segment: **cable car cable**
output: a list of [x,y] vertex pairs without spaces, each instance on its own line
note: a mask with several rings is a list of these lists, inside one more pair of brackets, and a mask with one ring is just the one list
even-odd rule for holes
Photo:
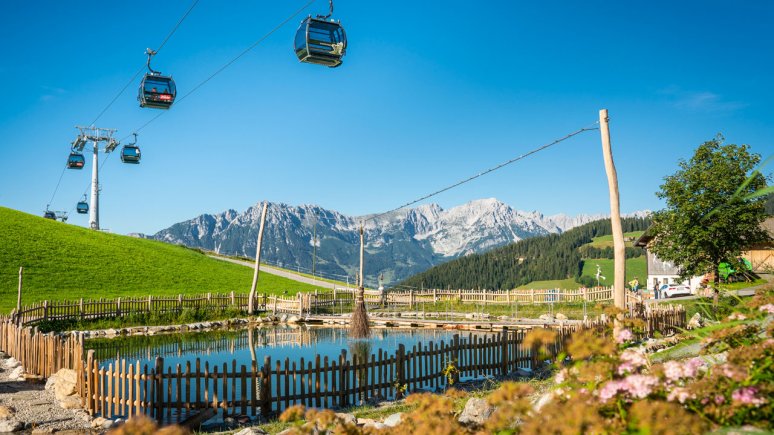
[[364,222],[374,220],[380,217],[425,200],[469,182],[509,165],[536,153],[558,144],[577,135],[587,131],[597,130],[599,127],[592,127],[598,123],[598,121],[566,135],[549,143],[543,145],[477,174],[464,179],[426,195],[395,208],[372,216],[364,220]]
[[[185,94],[179,97],[175,101],[177,104],[195,92],[205,84],[215,77],[238,60],[243,56],[252,50],[294,18],[305,9],[315,2],[317,0],[310,0],[302,6],[251,45],[245,49],[198,84],[193,87]],[[167,112],[160,112],[139,127],[133,130],[135,133],[139,132]],[[126,136],[119,141],[123,141],[130,136]]]

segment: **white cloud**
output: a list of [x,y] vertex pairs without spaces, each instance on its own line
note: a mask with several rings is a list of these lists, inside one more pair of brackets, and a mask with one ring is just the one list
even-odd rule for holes
[[709,91],[690,91],[684,90],[676,86],[671,86],[661,90],[658,93],[664,95],[670,99],[673,106],[683,110],[709,112],[731,112],[745,107],[749,104],[743,102],[727,100],[720,95]]

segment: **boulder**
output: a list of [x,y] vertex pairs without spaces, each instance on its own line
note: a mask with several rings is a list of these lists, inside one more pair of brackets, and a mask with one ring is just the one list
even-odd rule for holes
[[366,418],[359,418],[357,419],[357,423],[359,426],[363,426],[376,423],[376,421],[372,419]]
[[541,314],[539,317],[540,320],[547,321],[553,321],[553,316],[550,314]]
[[288,318],[288,315],[286,314],[282,314],[280,317],[279,321],[282,322],[286,322]]
[[295,315],[292,315],[287,318],[286,322],[289,323],[293,324],[297,323],[301,320],[300,317],[299,317]]
[[701,328],[703,325],[702,319],[700,313],[695,313],[691,318],[688,323],[686,327],[688,330]]
[[22,364],[17,360],[15,358],[11,357],[5,361],[5,367],[8,369],[13,369],[18,367]]
[[564,321],[568,320],[568,317],[565,315],[561,313],[557,313],[555,317],[556,317],[556,320],[560,321]]
[[24,379],[23,374],[24,376],[24,368],[20,366],[16,366],[13,370],[12,369],[8,376],[8,379],[14,381],[20,381]]
[[107,422],[111,422],[112,423],[111,421],[105,418],[101,417],[95,417],[91,422],[91,427],[96,428],[100,428],[104,426]]
[[479,426],[484,424],[486,420],[490,417],[495,410],[495,408],[488,403],[486,399],[473,397],[468,400],[463,411],[458,420],[461,424],[468,425],[474,425]]
[[356,425],[358,424],[358,420],[353,414],[347,413],[336,413],[335,415],[343,421],[350,424]]
[[0,421],[0,433],[6,433],[18,431],[23,428],[23,423],[15,419],[4,419]]
[[387,426],[382,423],[378,422],[370,422],[363,425],[364,430],[366,428],[372,428],[378,430],[382,430],[387,428]]
[[67,397],[76,393],[77,374],[74,370],[68,369],[60,369],[57,373],[50,378],[46,385],[48,389],[52,377],[54,380],[52,386],[56,397],[59,401],[63,401]]
[[399,412],[391,415],[387,417],[384,421],[384,425],[390,427],[394,427],[400,424],[402,420],[403,413]]
[[63,400],[60,400],[60,407],[64,409],[78,409],[82,408],[82,404],[81,399],[77,396],[74,395],[65,397]]
[[0,419],[7,419],[12,417],[16,412],[14,408],[7,406],[0,406]]
[[119,334],[117,330],[112,328],[110,329],[105,330],[105,333],[106,337],[110,338],[115,337]]

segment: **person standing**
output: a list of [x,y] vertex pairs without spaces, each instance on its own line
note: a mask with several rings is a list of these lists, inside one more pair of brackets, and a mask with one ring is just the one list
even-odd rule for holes
[[629,284],[631,288],[634,293],[637,293],[639,284],[638,278],[636,277],[631,281],[630,280]]
[[654,297],[655,299],[659,299],[659,281],[657,280],[655,280],[654,287],[653,286]]

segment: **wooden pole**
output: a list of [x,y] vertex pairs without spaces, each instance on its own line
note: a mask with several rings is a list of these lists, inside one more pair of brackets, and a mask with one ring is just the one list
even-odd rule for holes
[[258,235],[256,251],[256,255],[254,273],[251,289],[249,294],[248,309],[248,314],[250,315],[254,314],[254,302],[256,295],[256,291],[260,267],[261,248],[262,244],[263,233],[268,204],[264,200]]
[[16,311],[18,314],[21,310],[22,286],[23,288],[23,267],[20,267],[19,272],[18,283],[17,302]]
[[608,180],[611,212],[611,222],[614,247],[614,285],[613,289],[614,303],[615,307],[625,310],[625,249],[620,214],[619,192],[617,174],[614,163],[611,146],[611,142],[609,128],[609,119],[607,109],[602,109],[599,113],[599,120],[603,154],[605,168]]

